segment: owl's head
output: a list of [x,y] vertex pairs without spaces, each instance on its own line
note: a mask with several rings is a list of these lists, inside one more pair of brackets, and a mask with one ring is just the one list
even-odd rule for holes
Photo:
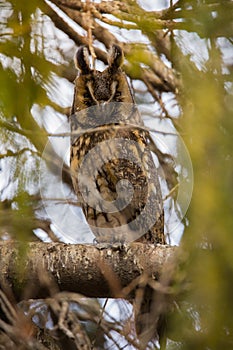
[[75,56],[75,66],[79,69],[80,73],[80,77],[82,81],[85,81],[85,94],[83,102],[87,105],[95,105],[104,104],[108,102],[114,102],[118,101],[118,98],[121,93],[118,89],[120,85],[118,80],[122,79],[123,74],[121,69],[124,59],[123,50],[117,45],[113,45],[110,50],[108,56],[108,67],[102,72],[97,70],[91,69],[89,59],[89,49],[85,46],[79,48]]
[[91,68],[89,59],[90,53],[87,46],[80,47],[76,53],[74,59],[76,67],[80,73],[75,81],[75,88],[74,101],[72,109],[72,113],[73,113],[92,106],[105,104],[112,102],[120,102],[133,103],[133,99],[130,91],[126,77],[121,68],[124,61],[124,56],[122,48],[114,43],[109,51],[108,56],[108,65],[102,72]]

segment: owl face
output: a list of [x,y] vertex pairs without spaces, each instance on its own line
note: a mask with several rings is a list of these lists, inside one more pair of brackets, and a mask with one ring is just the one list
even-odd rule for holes
[[105,104],[111,102],[123,102],[132,103],[133,99],[125,75],[121,69],[124,59],[123,50],[117,45],[113,45],[108,56],[108,67],[102,72],[90,68],[89,55],[88,48],[84,46],[79,48],[75,56],[75,64],[80,73],[75,82],[75,91],[74,102],[72,110],[72,113],[74,113],[91,106]]
[[[117,45],[113,45],[108,55],[108,65],[103,72],[91,69],[89,59],[89,53],[88,48],[84,46],[79,48],[75,56],[75,62],[76,68],[80,71],[75,81],[75,87],[73,103],[70,119],[72,131],[77,131],[83,133],[90,129],[97,128],[104,125],[109,126],[119,124],[132,124],[136,123],[141,124],[140,116],[133,102],[133,98],[125,75],[121,68],[124,58],[122,49]],[[72,143],[75,141],[75,137],[71,137]]]

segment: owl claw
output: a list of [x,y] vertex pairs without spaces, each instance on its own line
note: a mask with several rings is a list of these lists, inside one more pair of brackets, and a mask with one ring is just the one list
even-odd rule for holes
[[107,243],[100,243],[96,242],[96,247],[98,250],[102,250],[112,248],[112,244],[110,243],[105,242]]
[[117,243],[113,243],[112,246],[112,250],[117,251],[125,251],[127,246],[127,244],[122,242],[115,242]]

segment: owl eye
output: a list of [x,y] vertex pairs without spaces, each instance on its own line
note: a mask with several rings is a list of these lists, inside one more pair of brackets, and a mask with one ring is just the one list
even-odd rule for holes
[[85,94],[84,92],[84,96],[83,94],[84,98],[88,99],[86,98],[90,98],[90,95],[87,91]]
[[119,98],[121,96],[121,92],[120,91],[116,91],[115,96],[115,98]]
[[91,70],[90,68],[89,55],[89,51],[87,46],[81,46],[77,51],[74,57],[74,60],[76,68],[80,70],[82,74],[89,74]]
[[113,69],[117,69],[121,67],[123,64],[124,60],[124,56],[123,51],[121,47],[115,44],[111,47],[108,58],[109,68]]

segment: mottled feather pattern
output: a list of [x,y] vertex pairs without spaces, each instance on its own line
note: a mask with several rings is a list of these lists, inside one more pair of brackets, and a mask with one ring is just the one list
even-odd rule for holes
[[[140,230],[145,234],[138,238],[139,234],[134,235],[139,242],[164,243],[163,224],[163,211],[160,186],[156,169],[151,154],[147,147],[147,132],[142,130],[129,128],[128,125],[144,126],[141,117],[133,103],[133,98],[126,78],[120,67],[123,61],[123,51],[116,45],[112,49],[113,53],[109,60],[109,66],[102,72],[90,69],[87,54],[87,49],[81,48],[78,52],[76,58],[76,65],[81,71],[75,82],[75,90],[71,121],[71,131],[80,132],[80,136],[73,136],[71,151],[71,171],[74,188],[80,199],[85,216],[99,242],[113,242],[119,240],[119,235],[101,235],[101,228],[110,228],[127,224],[129,229],[128,236],[125,230],[120,240],[124,242],[129,239],[133,240],[133,231]],[[89,206],[83,198],[82,193],[88,193],[89,182],[80,190],[77,175],[83,160],[90,150],[96,147],[96,157],[101,157],[105,151],[101,148],[98,154],[98,145],[109,140],[115,139],[114,147],[109,151],[109,160],[98,172],[96,180],[96,188],[104,199],[110,201],[115,201],[117,196],[116,186],[118,182],[124,179],[128,180],[133,187],[134,194],[131,202],[121,211],[116,205],[116,211],[108,213]],[[139,227],[135,226],[133,222],[145,206],[149,198],[149,218],[142,217]],[[148,219],[155,223],[147,232],[143,231],[143,226]],[[90,164],[89,174],[94,173],[92,167],[98,165],[98,158],[95,164]],[[131,140],[132,142],[127,142],[124,149],[122,140]],[[126,154],[124,160],[122,155]]]

